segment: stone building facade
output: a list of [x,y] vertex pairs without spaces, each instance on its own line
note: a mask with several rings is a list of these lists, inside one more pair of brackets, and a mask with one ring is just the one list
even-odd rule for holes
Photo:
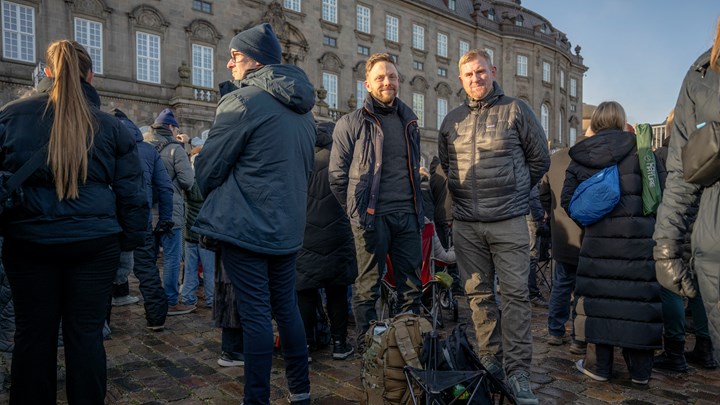
[[302,67],[318,90],[316,116],[322,120],[334,119],[362,104],[364,96],[364,64],[369,54],[386,51],[396,58],[401,77],[400,96],[421,118],[425,164],[436,152],[437,129],[445,114],[465,100],[456,66],[463,51],[476,48],[488,49],[498,70],[497,80],[507,94],[527,101],[542,121],[552,148],[574,143],[574,137],[582,131],[582,103],[584,66],[579,46],[573,48],[566,36],[538,13],[523,7],[521,1],[481,0],[49,0],[2,0],[3,37],[0,70],[0,105],[32,92],[34,81],[38,79],[47,45],[55,39],[74,38],[87,46],[95,63],[95,86],[101,95],[104,109],[119,107],[141,126],[150,124],[157,113],[167,106],[172,107],[184,131],[194,137],[211,126],[218,95],[218,84],[232,78],[226,68],[229,40],[238,32],[264,21],[271,23],[282,43],[284,61]]

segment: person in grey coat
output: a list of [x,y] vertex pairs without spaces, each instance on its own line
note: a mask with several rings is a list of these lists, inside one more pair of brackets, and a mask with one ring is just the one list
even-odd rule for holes
[[[532,357],[531,312],[528,284],[530,265],[529,231],[525,216],[529,213],[529,193],[548,169],[550,161],[547,140],[539,121],[529,106],[521,100],[506,96],[495,79],[496,67],[492,66],[490,56],[484,50],[471,50],[460,58],[459,65],[459,78],[467,95],[467,101],[446,115],[439,132],[438,149],[441,166],[448,176],[448,187],[453,199],[453,237],[459,270],[470,305],[481,357],[486,368],[499,379],[503,379],[502,357],[511,390],[518,404],[538,404],[529,384],[529,371]],[[502,312],[494,300],[493,281],[497,273],[502,294]]]
[[[657,213],[657,221],[653,237],[656,243],[654,250],[657,278],[663,287],[676,294],[688,297],[696,296],[699,288],[708,317],[708,329],[712,344],[715,362],[720,360],[720,180],[708,186],[686,182],[684,176],[682,149],[692,137],[695,130],[720,120],[720,22],[719,18],[713,47],[703,54],[694,62],[685,76],[675,108],[667,160],[668,176],[662,202]],[[691,231],[691,267],[684,264],[683,257],[683,246],[687,236]],[[700,202],[694,225],[690,231],[689,212]]]
[[282,64],[281,46],[270,25],[265,23],[241,32],[231,39],[227,67],[231,72],[238,88],[222,97],[218,105],[214,122],[203,149],[196,157],[195,164],[198,186],[206,199],[191,230],[219,241],[222,263],[234,287],[243,330],[245,370],[244,401],[246,405],[269,404],[273,346],[273,316],[277,324],[284,355],[291,404],[310,404],[310,384],[308,374],[308,352],[302,320],[298,309],[295,288],[296,256],[302,245],[306,214],[308,181],[313,165],[316,128],[311,111],[315,103],[315,91],[303,70],[293,65]]

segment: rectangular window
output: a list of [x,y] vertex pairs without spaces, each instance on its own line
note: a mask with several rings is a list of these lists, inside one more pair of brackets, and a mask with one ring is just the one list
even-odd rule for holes
[[447,70],[448,69],[440,67],[442,68],[438,68],[438,76],[445,77],[447,77]]
[[448,0],[448,8],[451,10],[456,10],[456,0]]
[[370,52],[370,49],[371,48],[359,45],[358,44],[357,53],[365,56],[369,56]]
[[570,111],[572,112],[576,112],[577,110],[577,109],[576,105],[572,104],[570,106]]
[[75,25],[75,40],[86,48],[93,64],[93,72],[97,74],[103,74],[103,45],[102,24],[97,22],[75,17],[74,21]]
[[448,53],[447,52],[448,38],[447,34],[442,33],[438,33],[437,36],[437,55],[443,57],[447,57]]
[[367,90],[365,86],[365,82],[362,80],[357,80],[356,83],[356,98],[358,107],[362,107],[364,101],[367,95]]
[[329,22],[333,23],[337,23],[337,0],[323,0],[322,7],[322,19]]
[[551,64],[548,62],[543,62],[543,81],[549,83],[551,82]]
[[461,57],[467,53],[470,49],[470,44],[469,42],[464,40],[460,40],[459,43],[459,57]]
[[412,47],[419,50],[424,50],[424,44],[425,40],[424,31],[424,27],[414,24],[413,23],[412,33],[413,31]]
[[154,83],[160,83],[160,37],[155,35],[138,31],[136,34],[136,68],[137,80]]
[[516,71],[517,76],[522,76],[527,77],[528,75],[528,60],[527,56],[519,55],[517,57],[517,73]]
[[389,54],[393,60],[393,61],[396,65],[398,62],[398,56],[397,54],[389,53]]
[[338,76],[334,74],[323,72],[323,86],[327,92],[327,95],[325,100],[329,108],[333,109],[337,109],[338,91]]
[[488,48],[483,49],[487,52],[490,57],[490,61],[491,65],[494,65],[494,52],[493,50],[489,48]]
[[213,88],[213,73],[214,69],[213,64],[213,49],[209,47],[196,44],[192,44],[192,79],[193,85],[208,88]]
[[390,15],[386,15],[386,39],[390,41],[397,42],[399,41],[399,32],[398,34],[399,26],[399,19],[396,17]]
[[413,63],[413,68],[416,70],[420,70],[421,72],[424,68],[424,63],[421,61],[414,60]]
[[569,95],[572,97],[577,97],[577,80],[573,78],[570,79],[570,84]]
[[560,88],[563,89],[565,88],[565,72],[564,70],[560,70]]
[[2,5],[3,27],[3,55],[5,58],[34,63],[35,61],[35,38],[34,15],[34,8],[7,1],[3,1]]
[[360,32],[371,33],[371,12],[370,8],[361,5],[357,5],[356,11],[357,13],[356,29]]
[[212,13],[212,3],[202,0],[193,0],[193,9],[207,13]]
[[438,98],[437,101],[437,128],[439,129],[448,111],[448,99]]
[[323,36],[323,43],[324,45],[333,47],[337,47],[337,39],[329,36]]
[[425,106],[424,99],[424,95],[417,93],[413,93],[413,110],[418,118],[418,127],[424,127],[424,110]]
[[284,0],[284,8],[294,11],[299,12],[301,12],[301,0]]

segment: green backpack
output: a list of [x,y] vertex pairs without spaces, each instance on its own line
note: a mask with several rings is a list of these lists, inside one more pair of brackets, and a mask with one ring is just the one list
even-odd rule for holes
[[[365,345],[366,349],[363,355],[363,363],[361,373],[362,384],[365,395],[363,403],[367,405],[406,404],[412,404],[412,400],[403,371],[405,364],[417,368],[422,368],[420,361],[420,354],[422,353],[423,335],[433,329],[430,322],[421,316],[414,314],[400,314],[393,318],[379,321],[373,321],[365,336]],[[413,387],[414,392],[421,392],[420,387]]]

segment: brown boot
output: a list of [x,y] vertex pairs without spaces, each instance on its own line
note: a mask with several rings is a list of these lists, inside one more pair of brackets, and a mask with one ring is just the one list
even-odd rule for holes
[[685,356],[688,362],[703,368],[706,369],[716,369],[718,365],[713,356],[713,346],[710,338],[696,337],[696,343],[692,351],[688,352],[685,352]]

